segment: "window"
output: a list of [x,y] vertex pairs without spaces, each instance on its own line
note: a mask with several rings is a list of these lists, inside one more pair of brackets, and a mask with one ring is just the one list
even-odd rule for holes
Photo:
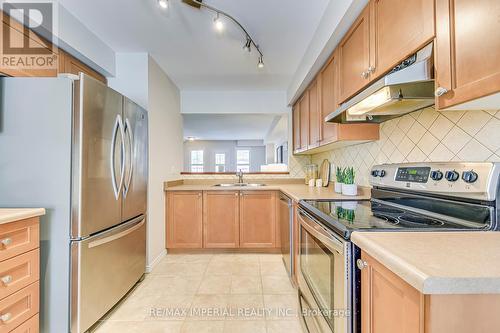
[[246,173],[250,172],[250,151],[248,150],[237,150],[237,171],[247,172]]
[[223,153],[218,153],[216,154],[215,155],[215,171],[218,172],[225,172],[225,154]]
[[204,172],[204,167],[203,150],[194,150],[196,151],[191,151],[191,172]]

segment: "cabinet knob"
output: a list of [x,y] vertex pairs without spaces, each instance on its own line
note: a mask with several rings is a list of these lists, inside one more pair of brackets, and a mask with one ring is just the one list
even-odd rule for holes
[[376,68],[374,66],[370,66],[368,69],[369,74],[370,73],[374,73]]
[[442,96],[448,92],[448,89],[447,89],[443,87],[438,87],[435,91],[435,96],[438,97]]
[[11,275],[7,275],[0,278],[0,279],[4,285],[6,285],[12,282],[12,277]]
[[365,71],[361,73],[361,77],[365,79],[367,79],[369,76],[369,72],[367,71]]
[[0,321],[5,323],[6,322],[10,320],[12,316],[11,313],[7,313],[0,315]]
[[238,195],[237,191],[235,194],[236,198]]
[[357,259],[356,263],[358,268],[358,269],[362,270],[368,266],[367,262],[362,260],[363,259]]
[[12,239],[10,238],[5,238],[1,240],[0,239],[0,243],[5,247],[6,247],[12,243]]

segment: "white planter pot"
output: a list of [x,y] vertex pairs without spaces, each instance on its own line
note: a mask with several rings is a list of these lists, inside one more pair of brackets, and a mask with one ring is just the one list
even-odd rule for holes
[[344,184],[337,182],[335,182],[334,187],[334,191],[337,193],[342,193],[342,185]]
[[352,196],[356,196],[357,194],[357,185],[355,184],[342,184],[342,193],[343,195]]

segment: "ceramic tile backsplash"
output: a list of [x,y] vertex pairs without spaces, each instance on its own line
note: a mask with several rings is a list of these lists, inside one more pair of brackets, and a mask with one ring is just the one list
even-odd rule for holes
[[430,161],[436,162],[443,161],[493,161],[500,162],[500,111],[444,111],[438,112],[432,107],[385,122],[381,125],[380,140],[373,142],[337,149],[312,156],[312,163],[320,165],[325,158],[337,166],[345,167],[352,166],[356,169],[357,181],[359,185],[369,185],[368,180],[369,171],[373,165],[383,163],[419,162]]

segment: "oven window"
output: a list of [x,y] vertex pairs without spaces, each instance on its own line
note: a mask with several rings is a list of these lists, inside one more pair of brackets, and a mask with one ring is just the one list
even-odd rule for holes
[[301,226],[300,230],[301,238],[300,263],[300,268],[310,290],[313,295],[318,306],[324,317],[332,329],[334,326],[334,317],[332,312],[335,308],[334,297],[334,272],[337,258],[335,254],[322,244],[317,238],[312,235],[305,229]]

